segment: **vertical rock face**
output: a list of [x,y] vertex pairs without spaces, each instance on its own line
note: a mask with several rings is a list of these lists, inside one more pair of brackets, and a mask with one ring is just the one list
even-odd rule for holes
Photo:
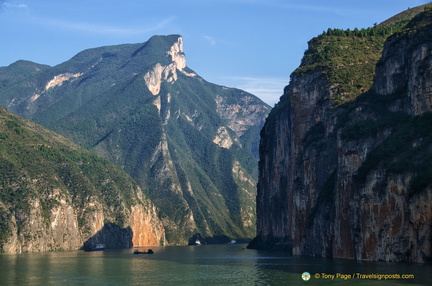
[[[8,221],[10,236],[2,242],[2,251],[9,253],[40,252],[62,250],[74,250],[93,247],[98,243],[103,243],[108,248],[127,248],[135,246],[159,245],[164,244],[165,239],[163,226],[157,217],[156,210],[151,206],[144,206],[140,204],[133,206],[131,211],[124,214],[126,220],[123,228],[114,223],[106,223],[114,218],[101,208],[99,211],[94,211],[83,220],[80,225],[79,219],[81,212],[63,201],[59,207],[50,209],[49,217],[51,224],[47,223],[44,211],[37,200],[30,202],[31,209],[30,213],[14,212],[14,216]],[[87,205],[86,210],[94,208]]]
[[419,115],[432,110],[432,88],[431,75],[432,67],[431,48],[428,43],[414,43],[415,40],[407,37],[391,37],[387,43],[383,55],[383,57],[377,68],[377,74],[380,76],[376,78],[374,86],[374,91],[379,94],[386,95],[395,93],[406,89],[408,93],[404,107],[404,111],[412,115]]
[[261,133],[258,191],[257,200],[257,236],[249,247],[284,249],[295,255],[305,255],[370,260],[423,262],[431,259],[432,177],[430,171],[432,159],[431,71],[431,27],[432,11],[427,9],[412,20],[406,27],[389,38],[384,46],[381,59],[377,64],[375,77],[371,89],[348,104],[338,106],[330,99],[334,97],[334,85],[325,68],[319,68],[302,74],[293,72],[290,83],[280,101],[271,112]]
[[159,220],[157,216],[157,212],[154,206],[148,206],[145,209],[142,205],[137,205],[132,208],[130,219],[131,230],[133,234],[132,237],[132,244],[135,246],[160,245],[163,245],[165,241],[164,230],[163,226]]

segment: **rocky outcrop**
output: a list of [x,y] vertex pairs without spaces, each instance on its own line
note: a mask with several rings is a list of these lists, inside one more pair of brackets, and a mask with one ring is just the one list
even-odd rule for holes
[[423,42],[419,43],[415,37],[410,37],[403,35],[395,35],[388,40],[381,60],[377,67],[377,75],[373,89],[378,94],[387,95],[396,93],[406,89],[407,93],[403,106],[395,107],[401,109],[405,112],[415,116],[427,112],[432,111],[432,88],[431,75],[432,67],[431,48],[428,42]]
[[162,74],[164,70],[164,66],[163,68],[159,63],[155,65],[153,69],[148,72],[144,75],[144,80],[148,88],[153,95],[158,95],[160,90],[161,80],[162,82]]
[[[124,227],[109,222],[115,218],[103,211],[103,207],[99,205],[99,210],[95,211],[93,206],[85,206],[86,217],[82,218],[81,211],[76,209],[73,205],[68,204],[63,199],[58,207],[51,208],[47,214],[38,200],[29,202],[31,208],[29,213],[16,211],[8,222],[10,235],[2,244],[2,251],[7,253],[39,252],[65,250],[74,250],[93,247],[98,243],[102,243],[108,248],[129,248],[134,246],[163,245],[165,240],[163,227],[154,208],[140,204],[131,207],[131,211],[125,214],[126,221]],[[92,214],[88,213],[90,209]]]
[[415,18],[402,30],[389,38],[383,49],[382,57],[377,66],[373,85],[370,90],[348,104],[338,106],[332,100],[334,91],[326,69],[311,70],[303,74],[293,73],[290,83],[280,101],[271,112],[261,133],[258,192],[257,199],[257,229],[258,235],[249,246],[255,248],[285,249],[295,255],[303,255],[370,260],[423,262],[432,259],[431,241],[432,233],[430,226],[432,219],[432,177],[430,173],[432,124],[431,117],[431,44],[431,10],[426,10]]
[[178,77],[177,72],[178,71],[188,76],[194,77],[196,74],[192,72],[187,72],[183,69],[186,68],[186,57],[183,50],[183,42],[182,37],[178,37],[177,41],[171,46],[170,50],[166,52],[166,56],[170,57],[171,63],[166,66],[162,66],[160,63],[156,63],[152,70],[148,71],[144,76],[144,80],[148,88],[153,95],[158,95],[160,91],[162,80],[172,83],[176,81]]
[[64,73],[66,74],[60,74],[56,76],[54,76],[54,78],[48,82],[46,86],[44,91],[46,91],[53,87],[60,86],[66,81],[79,77],[83,75],[82,73],[73,74],[69,73]]
[[[247,131],[252,127],[263,125],[263,114],[267,113],[269,109],[268,106],[262,105],[261,101],[254,96],[241,91],[236,101],[228,97],[216,96],[217,111],[223,119],[227,121],[228,127],[235,132],[238,137],[242,136]],[[224,87],[223,90],[234,91],[236,90]]]

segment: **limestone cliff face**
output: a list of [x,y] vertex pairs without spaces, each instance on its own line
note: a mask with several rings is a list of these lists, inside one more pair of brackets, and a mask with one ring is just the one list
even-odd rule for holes
[[[157,216],[156,210],[151,205],[139,204],[132,206],[130,211],[120,214],[126,218],[123,228],[114,223],[106,223],[116,219],[100,204],[90,203],[84,207],[84,213],[64,200],[60,200],[59,205],[46,212],[42,207],[39,198],[29,202],[31,208],[29,212],[16,211],[8,223],[10,236],[2,244],[2,251],[9,253],[38,252],[65,250],[75,250],[94,246],[98,243],[103,243],[108,248],[129,248],[134,246],[161,245],[165,240],[163,227]],[[68,201],[73,200],[69,196]]]
[[384,47],[381,59],[378,63],[372,89],[347,105],[336,106],[331,100],[334,90],[325,87],[332,86],[324,70],[315,70],[304,74],[294,73],[279,103],[270,114],[261,133],[257,212],[258,236],[249,247],[284,249],[295,255],[305,255],[370,260],[423,262],[431,259],[432,179],[429,171],[431,166],[431,74],[432,70],[430,37],[431,25],[431,11],[427,10],[416,17],[400,32],[390,37]]
[[377,77],[373,88],[376,93],[384,95],[391,94],[406,89],[407,93],[403,107],[398,107],[412,115],[419,115],[425,112],[431,111],[432,105],[432,90],[431,73],[432,67],[431,48],[428,42],[417,43],[415,38],[397,35],[390,38],[386,44],[386,47],[383,53],[383,57],[377,68]]

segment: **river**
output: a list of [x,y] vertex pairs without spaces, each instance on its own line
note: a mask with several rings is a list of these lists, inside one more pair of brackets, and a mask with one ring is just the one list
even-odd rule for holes
[[[177,285],[202,285],[206,286],[217,285],[229,286],[234,285],[432,285],[432,264],[387,263],[383,262],[358,262],[349,260],[286,256],[284,253],[260,251],[245,249],[245,245],[204,245],[200,246],[183,246],[151,247],[155,253],[151,255],[144,254],[134,255],[133,249],[111,250],[96,252],[73,251],[17,254],[0,254],[0,285]],[[308,277],[306,272],[310,273],[310,280],[306,281],[302,280],[302,274]],[[141,247],[141,252],[148,249]]]

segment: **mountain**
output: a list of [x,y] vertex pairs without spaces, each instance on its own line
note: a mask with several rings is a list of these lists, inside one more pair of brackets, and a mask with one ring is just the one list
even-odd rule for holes
[[291,76],[291,80],[279,102],[271,112],[261,133],[257,209],[257,236],[248,247],[263,249],[284,249],[295,255],[301,255],[370,260],[423,262],[431,260],[432,180],[432,82],[432,6],[429,4],[415,9],[415,14],[411,9],[373,28],[349,31],[330,29],[311,41],[300,66]]
[[198,233],[206,238],[224,237],[239,238],[253,237],[255,233],[255,205],[259,136],[259,132],[271,108],[253,95],[246,92],[209,83],[187,67],[182,38],[178,35],[153,36],[146,43],[102,47],[83,51],[68,61],[54,67],[45,67],[21,61],[0,70],[0,78],[10,78],[10,70],[29,69],[28,76],[16,81],[4,81],[0,90],[0,103],[8,109],[71,139],[78,144],[120,166],[138,183],[156,205],[165,228],[168,243],[187,243],[188,239]]
[[157,215],[156,208],[144,194],[140,188],[127,173],[111,163],[74,144],[69,140],[32,122],[19,117],[0,107],[0,251],[8,253],[34,252],[77,249],[93,246],[97,243],[104,243],[107,248],[130,247],[134,245],[164,245],[165,237],[163,226]]

